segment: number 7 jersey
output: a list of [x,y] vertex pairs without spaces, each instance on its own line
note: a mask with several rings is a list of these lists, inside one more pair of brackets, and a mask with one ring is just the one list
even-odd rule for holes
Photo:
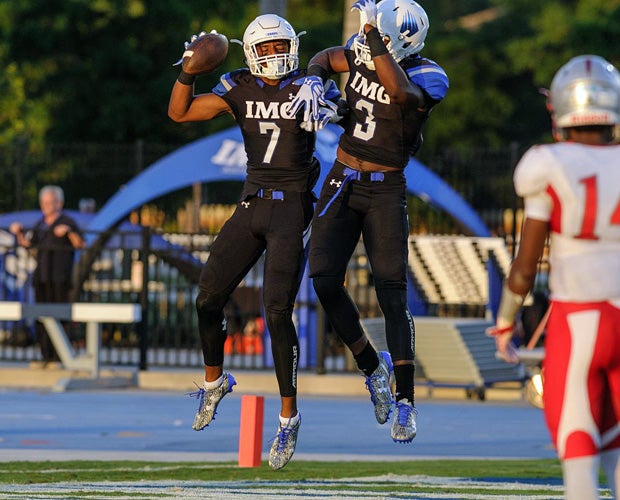
[[517,194],[524,198],[526,217],[549,222],[550,234],[550,267],[549,286],[553,300],[577,302],[601,301],[620,298],[620,145],[596,146],[567,142],[534,146],[524,154],[514,171],[514,183]]
[[[243,68],[221,76],[219,84],[212,91],[227,102],[242,133],[247,159],[247,177],[246,182],[253,186],[273,188],[301,192],[306,190],[308,169],[312,168],[312,159],[315,146],[315,133],[303,130],[300,126],[303,113],[291,114],[290,109],[292,100],[300,88],[292,82],[306,74],[305,70],[296,70],[273,86],[268,85],[259,78],[250,74],[249,69]],[[341,96],[333,80],[328,80],[325,85],[326,99],[336,100]]]

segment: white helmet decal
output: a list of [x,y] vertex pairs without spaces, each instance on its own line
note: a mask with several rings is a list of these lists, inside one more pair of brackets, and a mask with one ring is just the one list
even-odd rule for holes
[[[406,57],[419,53],[424,46],[424,42],[429,28],[429,23],[427,15],[423,8],[413,0],[383,0],[377,6],[377,27],[380,34],[386,41],[386,48],[398,63]],[[356,64],[363,63],[374,70],[374,64],[371,59],[370,50],[366,42],[362,26],[353,44],[356,55]]]

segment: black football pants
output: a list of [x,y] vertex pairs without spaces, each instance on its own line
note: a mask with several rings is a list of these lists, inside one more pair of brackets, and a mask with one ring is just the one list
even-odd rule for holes
[[310,245],[309,264],[315,290],[331,324],[346,345],[351,345],[364,335],[359,322],[359,312],[344,287],[346,269],[361,234],[369,260],[378,301],[385,318],[387,344],[394,361],[414,359],[414,333],[413,320],[408,309],[407,297],[408,223],[406,203],[406,182],[403,172],[385,172],[383,181],[355,180],[349,182],[323,215],[319,217],[324,207],[342,184],[344,165],[336,161],[325,181],[314,215]]
[[299,343],[292,317],[295,299],[299,288],[305,265],[303,234],[310,222],[313,210],[313,196],[311,192],[304,193],[286,192],[283,201],[254,197],[239,203],[230,219],[226,222],[212,245],[209,257],[202,270],[196,304],[205,366],[217,366],[223,364],[226,333],[223,309],[231,294],[265,251],[263,301],[266,322],[271,338],[275,370],[281,396],[286,397],[296,396],[297,365],[299,358]]

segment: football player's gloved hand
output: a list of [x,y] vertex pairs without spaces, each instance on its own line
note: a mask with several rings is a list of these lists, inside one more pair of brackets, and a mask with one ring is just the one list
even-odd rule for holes
[[314,121],[318,121],[320,113],[320,106],[325,106],[326,102],[324,98],[324,94],[325,90],[321,78],[317,76],[307,76],[296,80],[292,83],[301,87],[292,102],[290,111],[292,115],[296,115],[299,110],[304,109],[304,113],[303,122]]
[[515,325],[513,324],[506,327],[500,328],[496,326],[487,328],[485,334],[495,338],[496,346],[496,357],[503,360],[508,363],[517,364],[519,360],[516,350],[512,341]]
[[338,114],[338,106],[334,103],[330,101],[326,101],[325,105],[319,107],[319,116],[317,120],[302,121],[300,125],[301,128],[309,132],[315,132],[325,127],[327,123],[340,121],[341,117]]
[[364,25],[367,24],[377,27],[377,22],[376,18],[377,14],[377,9],[376,5],[375,0],[357,0],[355,4],[352,6],[351,10],[358,10],[360,15],[360,28],[363,30]]
[[[185,57],[191,57],[194,51],[188,50],[188,46],[197,39],[207,34],[207,31],[201,31],[198,35],[195,34],[191,36],[189,41],[184,41],[184,51],[181,57],[177,62],[172,65],[174,66],[181,65]],[[209,33],[218,33],[215,29]]]

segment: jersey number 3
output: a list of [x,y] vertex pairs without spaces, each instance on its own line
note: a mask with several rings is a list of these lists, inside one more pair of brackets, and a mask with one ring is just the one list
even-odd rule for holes
[[366,117],[363,124],[357,123],[354,128],[353,136],[365,141],[371,140],[374,135],[376,126],[373,113],[374,109],[374,105],[371,102],[361,99],[355,104],[355,108],[365,113]]

